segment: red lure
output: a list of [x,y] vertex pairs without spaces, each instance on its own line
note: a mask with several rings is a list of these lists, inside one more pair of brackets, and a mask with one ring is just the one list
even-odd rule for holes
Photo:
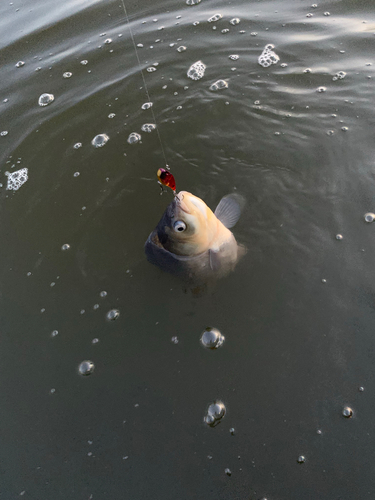
[[160,183],[172,189],[175,194],[176,192],[176,185],[174,177],[170,172],[162,168],[160,168],[157,172],[157,176],[158,178]]

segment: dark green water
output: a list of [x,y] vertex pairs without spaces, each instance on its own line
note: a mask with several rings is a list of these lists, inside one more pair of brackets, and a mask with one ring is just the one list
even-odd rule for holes
[[[375,225],[364,223],[364,213],[374,211],[375,8],[371,1],[326,1],[313,8],[311,0],[237,1],[203,0],[199,5],[187,6],[184,0],[124,1],[140,60],[162,144],[180,190],[189,190],[214,208],[222,196],[235,190],[247,198],[246,208],[233,233],[249,250],[233,274],[199,297],[185,291],[180,281],[147,263],[142,246],[172,198],[171,192],[160,197],[155,172],[165,164],[157,133],[141,133],[143,123],[153,123],[152,111],[140,109],[148,99],[121,1],[17,1],[0,4],[0,129],[9,133],[0,137],[0,341],[0,498],[95,500],[197,499],[230,500],[346,500],[375,498],[374,433]],[[206,326],[217,327],[227,341],[216,351],[205,350],[198,339]],[[222,422],[212,429],[202,421],[209,403],[220,398],[228,409]],[[17,191],[7,190],[8,174],[27,167],[28,179]],[[265,69],[258,64],[258,57],[270,42],[281,61]],[[186,77],[189,66],[200,59],[208,68],[199,82]],[[92,376],[79,376],[78,365],[87,358],[96,364]],[[108,134],[109,142],[97,150],[90,142],[98,134]],[[40,94],[52,93],[56,99],[45,108],[37,105]],[[228,88],[213,93],[208,87],[219,78],[228,81]],[[129,145],[126,138],[134,131],[142,135],[141,143]],[[117,321],[106,321],[106,313],[114,307],[121,312]],[[354,409],[351,420],[341,416],[345,405]],[[218,12],[224,17],[213,24],[206,20]],[[339,71],[347,73],[344,79],[332,80]],[[155,62],[156,72],[145,71]],[[238,26],[228,23],[238,16]]]

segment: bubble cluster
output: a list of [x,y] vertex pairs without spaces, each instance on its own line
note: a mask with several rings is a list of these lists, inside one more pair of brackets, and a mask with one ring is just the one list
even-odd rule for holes
[[5,131],[0,132],[0,136],[3,137],[7,136],[8,135],[8,131],[7,131],[3,130]]
[[39,106],[46,106],[54,101],[54,99],[55,99],[53,94],[45,93],[44,93],[39,97],[38,102]]
[[279,56],[271,49],[274,49],[274,45],[270,44],[267,44],[264,49],[261,55],[259,56],[258,61],[259,64],[264,67],[268,67],[272,64],[276,64],[279,60]]
[[171,342],[175,344],[178,344],[179,340],[177,336],[173,336],[171,339]]
[[93,362],[89,360],[86,360],[81,362],[78,368],[78,371],[80,375],[87,376],[93,373],[95,367]]
[[219,13],[216,14],[212,16],[208,19],[208,22],[215,22],[221,19],[222,17],[223,16]]
[[234,55],[231,55],[230,54],[229,59],[233,60],[237,60],[239,59],[239,55],[232,54]]
[[346,72],[342,71],[340,71],[334,75],[332,79],[334,81],[336,81],[340,79],[344,79],[346,75]]
[[132,132],[129,136],[127,140],[128,143],[130,144],[134,144],[138,143],[141,139],[141,135],[135,132]]
[[205,74],[206,66],[202,61],[197,61],[190,67],[187,73],[187,76],[193,80],[198,80],[202,78],[203,78],[204,74]]
[[105,134],[99,134],[92,139],[91,143],[95,148],[99,148],[104,146],[109,140],[109,137]]
[[144,132],[149,133],[156,129],[156,125],[151,123],[146,123],[141,126],[141,130]]
[[156,68],[153,66],[147,68],[147,72],[152,72],[156,71]]
[[144,103],[141,107],[141,109],[145,110],[150,108],[154,105],[153,104],[152,102],[148,102]]
[[22,168],[22,169],[9,173],[11,172],[5,172],[5,175],[8,177],[6,189],[15,191],[19,189],[28,179],[28,168]]
[[204,418],[204,422],[211,427],[213,427],[220,423],[226,412],[226,410],[225,406],[223,402],[219,400],[217,400],[208,407],[206,416]]
[[221,79],[212,84],[209,88],[211,91],[215,91],[223,89],[228,88],[228,83],[224,80]]
[[106,316],[108,320],[112,321],[118,319],[120,315],[120,311],[117,309],[113,309],[109,311],[108,312]]
[[367,223],[371,223],[374,222],[375,218],[375,213],[372,213],[370,212],[365,214],[364,218]]
[[193,5],[199,4],[202,1],[200,0],[186,0],[186,4],[190,6]]
[[202,334],[200,339],[203,346],[209,349],[216,349],[221,346],[224,342],[225,338],[218,329],[210,327],[209,328],[208,326]]

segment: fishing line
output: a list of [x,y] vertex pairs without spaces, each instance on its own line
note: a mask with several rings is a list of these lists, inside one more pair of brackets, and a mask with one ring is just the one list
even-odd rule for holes
[[[129,30],[131,38],[137,59],[143,82],[147,97],[149,102],[151,102],[150,96],[144,75],[142,67],[135,42],[129,19],[124,0],[121,1]],[[154,122],[156,126],[156,130],[157,134],[160,144],[161,149],[165,162],[166,167],[169,171],[169,167],[159,131],[155,116],[152,105],[151,107],[151,111]]]

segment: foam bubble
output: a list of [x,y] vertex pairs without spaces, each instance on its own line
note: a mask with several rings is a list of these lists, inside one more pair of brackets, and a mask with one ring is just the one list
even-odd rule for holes
[[138,143],[141,139],[141,135],[135,132],[134,132],[130,134],[127,140],[127,141],[129,144],[133,144]]
[[202,345],[208,349],[216,349],[221,346],[224,342],[225,338],[218,329],[210,327],[207,327],[201,336],[201,341]]
[[268,67],[272,64],[276,64],[280,59],[279,56],[271,49],[274,49],[274,45],[270,44],[267,44],[264,49],[261,55],[259,56],[258,61],[259,64],[264,67]]
[[212,16],[208,19],[208,22],[215,22],[219,20],[223,17],[220,13],[218,13]]
[[97,148],[103,147],[109,140],[109,137],[105,134],[99,134],[93,138],[91,142],[92,145]]
[[108,312],[106,316],[108,320],[113,321],[119,318],[120,314],[120,311],[117,309],[113,309],[109,311]]
[[46,106],[52,102],[55,100],[53,99],[55,99],[53,94],[45,93],[44,93],[39,97],[38,102],[39,106]]
[[238,25],[240,23],[240,19],[238,18],[234,18],[229,21],[230,23],[230,24],[234,25]]
[[144,110],[151,108],[153,105],[153,103],[151,102],[147,102],[145,103],[140,107]]
[[190,6],[193,5],[199,4],[202,1],[200,0],[186,0],[186,4]]
[[145,132],[149,133],[156,129],[156,125],[155,124],[147,123],[145,124],[143,124],[141,128],[142,131]]
[[344,79],[346,75],[346,72],[342,71],[340,71],[334,75],[332,79],[333,81],[337,81],[339,79]]
[[93,362],[89,360],[84,360],[86,361],[82,361],[79,366],[78,369],[79,374],[86,376],[87,376],[94,372],[95,366]]
[[231,55],[228,57],[232,60],[237,60],[239,59],[239,55]]
[[209,88],[211,91],[215,91],[223,89],[228,88],[228,83],[224,80],[221,79],[212,84]]
[[28,168],[22,168],[22,169],[9,173],[11,172],[5,172],[5,175],[8,176],[7,185],[6,189],[15,191],[19,189],[28,179]]
[[1,137],[7,136],[8,135],[8,131],[2,131],[0,134]]
[[153,66],[147,68],[147,72],[152,72],[156,71],[156,68]]
[[213,427],[220,423],[226,412],[226,410],[225,406],[223,402],[219,400],[217,400],[208,407],[206,416],[204,418],[204,422],[208,425],[212,427]]
[[198,61],[192,65],[191,66],[188,71],[187,74],[188,77],[194,80],[198,80],[202,78],[203,78],[204,74],[205,74],[206,66],[202,61]]

